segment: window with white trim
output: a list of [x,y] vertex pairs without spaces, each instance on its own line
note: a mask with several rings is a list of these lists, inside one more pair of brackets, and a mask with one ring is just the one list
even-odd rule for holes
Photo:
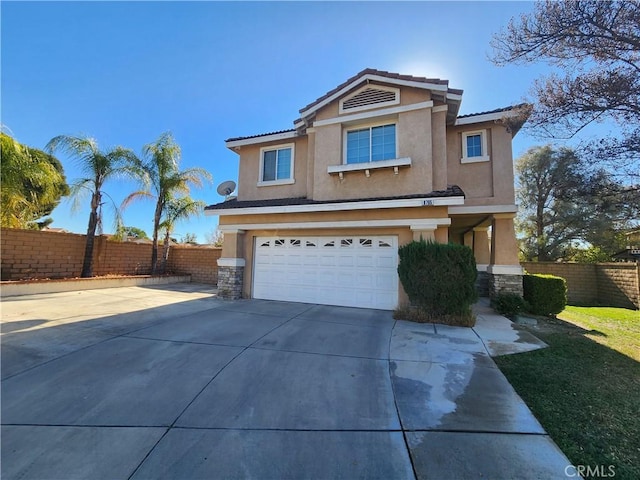
[[351,164],[371,162],[393,159],[397,158],[396,126],[395,122],[390,124],[371,126],[363,128],[352,129],[346,131],[345,148],[345,164]]
[[266,185],[274,185],[295,183],[293,174],[294,168],[294,145],[291,144],[262,148],[260,152],[260,178],[258,184],[259,186]]
[[487,148],[486,130],[478,130],[480,131],[462,132],[462,154],[461,163],[485,162],[490,160]]

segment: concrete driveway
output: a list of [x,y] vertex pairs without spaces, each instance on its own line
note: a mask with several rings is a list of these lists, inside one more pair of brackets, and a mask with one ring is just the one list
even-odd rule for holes
[[541,342],[523,335],[486,307],[479,306],[479,320],[475,330],[396,321],[385,311],[254,300],[219,301],[210,286],[178,284],[159,287],[133,287],[17,297],[2,301],[2,479],[68,479],[325,478],[440,479],[491,478],[564,478],[568,462],[494,364],[489,353],[539,348]]

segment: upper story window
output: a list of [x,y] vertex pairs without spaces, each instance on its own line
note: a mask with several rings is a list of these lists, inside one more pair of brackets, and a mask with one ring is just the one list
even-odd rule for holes
[[346,131],[346,154],[345,163],[350,164],[370,162],[393,159],[397,158],[396,139],[396,124],[388,124],[350,130]]
[[463,132],[462,135],[462,157],[461,162],[464,163],[485,162],[490,160],[487,148],[486,130],[479,130],[481,131]]
[[259,186],[289,184],[294,183],[293,170],[294,172],[294,145],[291,144],[262,148],[260,152],[260,179],[258,183]]

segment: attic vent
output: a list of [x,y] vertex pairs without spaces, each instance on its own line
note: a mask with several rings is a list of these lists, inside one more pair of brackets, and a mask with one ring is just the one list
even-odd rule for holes
[[399,90],[390,88],[367,86],[356,93],[352,96],[342,101],[340,106],[342,112],[348,112],[361,110],[399,103]]

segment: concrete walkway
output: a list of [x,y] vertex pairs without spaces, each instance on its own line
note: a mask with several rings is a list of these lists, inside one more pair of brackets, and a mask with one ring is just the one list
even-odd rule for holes
[[535,337],[525,337],[483,303],[477,306],[479,318],[475,329],[396,321],[385,311],[254,300],[227,302],[219,300],[208,286],[178,283],[172,286],[119,288],[11,298],[2,302],[2,479],[66,479],[329,478],[434,479],[497,478],[564,478],[568,462],[497,368],[490,354],[543,347]]

